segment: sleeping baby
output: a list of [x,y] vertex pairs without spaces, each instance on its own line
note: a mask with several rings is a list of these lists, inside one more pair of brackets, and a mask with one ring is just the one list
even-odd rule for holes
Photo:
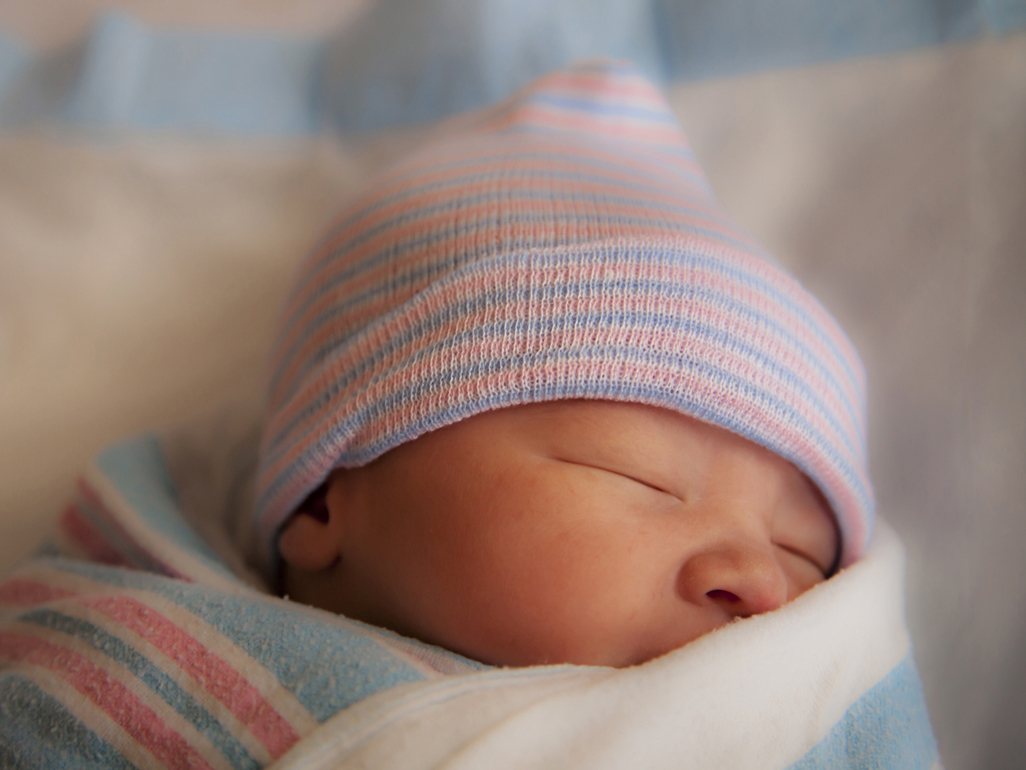
[[734,620],[774,610],[858,559],[868,542],[874,507],[866,468],[863,372],[857,354],[830,314],[722,211],[659,90],[627,66],[595,61],[545,77],[495,107],[450,120],[416,151],[378,176],[338,219],[303,267],[283,313],[271,360],[269,400],[257,485],[258,561],[292,599],[446,648],[478,661],[501,666],[564,663],[628,666],[648,661]]
[[300,270],[272,347],[264,419],[226,417],[126,440],[104,450],[84,472],[45,552],[0,581],[0,767],[373,768],[398,770],[571,767],[713,768],[932,768],[938,756],[904,618],[902,548],[882,521],[870,542],[874,506],[866,468],[864,382],[857,353],[830,315],[722,212],[659,90],[626,65],[596,60],[545,77],[495,106],[436,124],[416,150],[376,177],[340,217]]

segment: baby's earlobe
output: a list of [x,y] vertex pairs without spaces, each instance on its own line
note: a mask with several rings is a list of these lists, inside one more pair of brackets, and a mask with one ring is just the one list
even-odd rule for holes
[[331,534],[328,522],[321,522],[309,515],[297,514],[292,517],[282,530],[277,544],[282,559],[292,567],[303,571],[314,572],[328,568],[336,562],[339,555],[338,542]]

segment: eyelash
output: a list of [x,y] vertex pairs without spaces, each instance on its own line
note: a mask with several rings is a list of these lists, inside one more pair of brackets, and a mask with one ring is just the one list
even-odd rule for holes
[[826,579],[827,575],[827,571],[817,560],[797,549],[777,543],[775,545],[785,551],[812,564]]
[[621,476],[658,492],[675,497],[675,495],[667,490],[638,478],[625,474],[612,471],[611,472]]
[[627,479],[654,491],[674,498],[680,500],[679,496],[663,488],[627,474],[602,468],[599,469]]
[[594,469],[622,477],[661,493],[679,499],[679,496],[663,488],[640,479],[621,472],[588,463],[583,463],[571,460],[560,458],[553,458],[562,462]]

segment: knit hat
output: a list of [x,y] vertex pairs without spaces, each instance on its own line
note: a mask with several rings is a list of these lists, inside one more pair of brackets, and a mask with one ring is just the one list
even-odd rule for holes
[[873,518],[873,500],[866,462],[864,372],[855,349],[827,311],[723,213],[663,95],[630,64],[593,60],[541,78],[498,105],[450,120],[421,148],[373,180],[337,220],[303,266],[284,309],[271,357],[268,410],[257,483],[256,523],[263,567],[274,569],[277,531],[293,510],[338,467],[358,467],[423,434],[487,410],[556,399],[605,399],[665,407],[730,430],[794,462],[821,489],[837,517],[843,540],[841,565],[851,564],[865,550]]

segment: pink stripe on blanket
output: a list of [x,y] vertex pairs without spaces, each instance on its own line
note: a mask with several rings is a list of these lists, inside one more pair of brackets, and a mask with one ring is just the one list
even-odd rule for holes
[[0,633],[0,658],[15,662],[23,662],[44,668],[60,676],[122,727],[136,741],[166,767],[187,770],[212,769],[203,756],[178,733],[167,725],[160,716],[142,702],[126,687],[82,655],[72,650],[33,636],[13,633]]
[[299,740],[300,736],[292,727],[249,681],[226,661],[212,652],[194,637],[154,609],[132,598],[124,596],[109,596],[91,597],[85,596],[81,601],[138,634],[170,658],[229,709],[267,749],[273,759],[281,756]]
[[58,527],[89,556],[91,560],[102,564],[131,567],[135,566],[126,558],[124,554],[111,544],[103,535],[83,514],[73,501],[63,510],[58,523]]
[[[171,567],[126,530],[119,518],[104,501],[101,494],[94,489],[84,478],[78,477],[77,482],[77,491],[89,505],[93,514],[103,520],[104,524],[115,530],[118,534],[134,551],[135,562],[124,560],[123,564],[166,575],[170,577],[191,581],[189,577]],[[129,560],[129,554],[123,554],[124,559]],[[139,557],[144,560],[140,564]]]
[[74,593],[65,589],[35,581],[18,578],[11,578],[0,585],[0,603],[9,605],[27,607],[55,600],[71,597]]

